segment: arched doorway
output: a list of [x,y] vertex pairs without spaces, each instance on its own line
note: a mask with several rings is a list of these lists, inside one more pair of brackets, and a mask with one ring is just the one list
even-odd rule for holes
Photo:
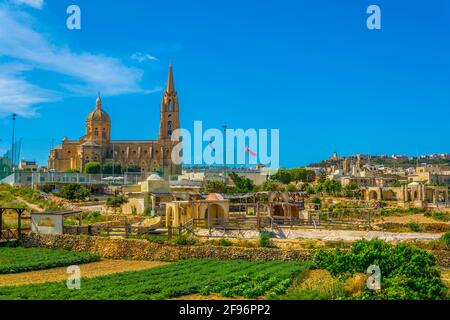
[[369,200],[378,200],[378,195],[376,191],[373,190],[369,192]]
[[272,207],[272,212],[273,216],[276,216],[281,217],[285,216],[285,214],[284,210],[283,205],[279,204],[277,204]]
[[219,224],[223,222],[225,218],[225,214],[223,209],[220,205],[216,204],[211,204],[207,206],[204,212],[204,218],[210,222],[212,224]]

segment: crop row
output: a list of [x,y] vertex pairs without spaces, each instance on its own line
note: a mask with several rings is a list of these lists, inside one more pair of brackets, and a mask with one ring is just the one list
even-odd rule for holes
[[4,274],[17,273],[29,271],[47,269],[57,267],[67,266],[75,264],[81,264],[99,260],[98,256],[91,254],[58,249],[56,250],[40,248],[21,248],[23,247],[10,248],[4,247],[6,248],[0,248],[0,274]]
[[88,279],[81,279],[81,290],[68,290],[65,283],[49,283],[16,287],[0,287],[0,299],[153,299],[165,299],[197,293],[207,294],[214,293],[219,293],[225,296],[231,296],[253,298],[261,297],[268,293],[278,292],[282,295],[287,287],[281,290],[280,284],[289,284],[298,276],[309,269],[309,263],[295,262],[265,262],[236,260],[228,261],[209,259],[193,259],[178,262],[141,271],[128,272]]

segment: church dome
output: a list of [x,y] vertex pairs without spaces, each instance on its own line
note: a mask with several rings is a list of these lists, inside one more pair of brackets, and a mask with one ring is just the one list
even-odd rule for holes
[[110,118],[108,114],[102,109],[102,101],[100,97],[101,96],[99,96],[96,101],[96,106],[94,110],[89,114],[87,120],[89,121],[93,121],[110,122]]
[[224,199],[224,197],[220,194],[216,193],[212,193],[207,196],[206,201],[223,201]]
[[161,181],[165,179],[161,178],[158,174],[151,174],[147,179],[147,181]]

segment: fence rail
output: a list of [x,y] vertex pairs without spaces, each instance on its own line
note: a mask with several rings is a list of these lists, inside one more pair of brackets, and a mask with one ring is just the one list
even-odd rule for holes
[[146,235],[156,233],[156,229],[152,227],[139,227],[128,225],[117,226],[103,225],[74,226],[64,226],[64,234],[79,235],[102,236],[110,237],[114,236],[119,237],[123,237],[127,238],[131,236]]

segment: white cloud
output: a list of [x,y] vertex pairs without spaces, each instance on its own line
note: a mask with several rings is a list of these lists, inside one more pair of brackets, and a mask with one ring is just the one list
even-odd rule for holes
[[138,52],[137,52],[133,54],[132,54],[131,58],[135,60],[136,60],[141,63],[145,61],[155,61],[159,60],[155,57],[149,54],[142,53]]
[[44,0],[15,0],[13,1],[17,4],[22,4],[30,6],[36,9],[42,9],[42,8],[44,4]]
[[[139,84],[143,74],[142,70],[125,66],[120,60],[109,56],[87,52],[79,53],[72,51],[70,48],[51,44],[44,35],[34,30],[29,24],[27,19],[20,19],[20,15],[13,12],[4,7],[0,7],[0,20],[2,24],[0,31],[0,55],[14,61],[19,61],[22,65],[27,65],[31,68],[58,73],[68,79],[60,86],[72,93],[84,95],[91,95],[99,90],[104,95],[116,95],[130,93],[148,93]],[[5,108],[11,108],[15,103],[22,113],[35,114],[34,104],[48,101],[49,97],[45,94],[46,90],[42,89],[28,82],[22,73],[2,74],[0,90],[16,98],[11,100],[12,102],[0,107],[0,113],[6,112]],[[11,88],[20,84],[23,88],[32,89],[33,97],[29,93],[25,95],[25,90],[18,90],[14,93]],[[38,1],[25,1],[29,3],[38,3]],[[0,64],[0,69],[5,67]],[[21,99],[20,94],[24,95]]]
[[31,117],[37,115],[35,105],[40,103],[51,102],[58,99],[58,95],[52,91],[40,88],[26,81],[22,74],[24,71],[28,70],[28,66],[11,64],[9,65],[3,65],[0,72],[0,118],[10,114],[14,112],[24,117]]

